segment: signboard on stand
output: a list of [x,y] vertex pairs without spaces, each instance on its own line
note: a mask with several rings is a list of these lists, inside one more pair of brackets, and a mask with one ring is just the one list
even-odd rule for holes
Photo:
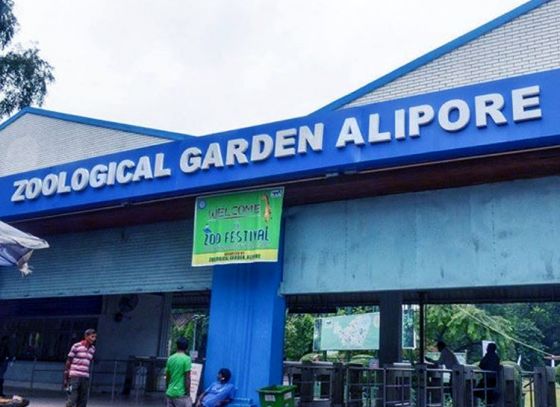
[[198,363],[192,363],[191,368],[191,378],[190,395],[192,402],[196,401],[201,380],[202,374],[203,365]]

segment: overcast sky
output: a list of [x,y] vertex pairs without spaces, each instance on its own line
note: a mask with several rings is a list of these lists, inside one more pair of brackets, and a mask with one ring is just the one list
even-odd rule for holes
[[157,0],[16,0],[15,12],[21,27],[16,40],[24,45],[36,42],[42,54],[55,68],[56,83],[51,86],[43,108],[68,113],[118,122],[192,134],[206,134],[305,115],[345,95],[445,43],[525,3],[519,0],[394,0],[386,1],[364,0]]

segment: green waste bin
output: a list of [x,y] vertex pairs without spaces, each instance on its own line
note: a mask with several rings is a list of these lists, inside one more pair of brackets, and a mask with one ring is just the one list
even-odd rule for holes
[[296,386],[291,385],[285,386],[276,385],[278,386],[273,386],[262,388],[258,390],[260,402],[260,407],[295,407],[294,396]]

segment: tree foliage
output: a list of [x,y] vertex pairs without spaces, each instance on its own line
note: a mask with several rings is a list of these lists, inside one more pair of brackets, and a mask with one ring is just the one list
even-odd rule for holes
[[[426,344],[429,349],[438,340],[444,340],[452,350],[459,352],[467,352],[467,363],[478,363],[482,355],[482,340],[492,340],[496,342],[502,361],[516,361],[520,355],[522,369],[531,370],[536,366],[544,364],[543,352],[560,355],[560,324],[557,319],[560,314],[560,303],[544,303],[534,304],[521,304],[477,305],[428,305],[426,311]],[[288,360],[298,360],[304,355],[312,351],[314,315],[289,315],[286,323],[285,354]],[[372,307],[352,307],[339,309],[336,315],[345,315],[372,311]],[[408,351],[407,359],[417,361],[418,355]],[[418,322],[416,317],[415,322],[418,331]]]
[[496,342],[503,359],[512,356],[512,343],[507,337],[513,335],[513,326],[508,320],[500,316],[491,315],[484,310],[472,305],[441,305],[437,306],[428,306],[426,316],[426,340],[444,340],[453,351],[467,352],[468,362],[474,362],[480,359],[482,350],[481,340],[492,340]]
[[311,314],[292,314],[287,317],[285,328],[285,356],[287,360],[299,360],[304,355],[312,351],[313,342],[314,318]]
[[[170,353],[175,352],[175,345],[176,341],[179,337],[183,337],[187,339],[189,344],[189,349],[193,349],[199,352],[199,358],[203,358],[206,354],[206,348],[208,332],[209,319],[208,315],[179,309],[174,311],[172,317],[170,344]],[[177,315],[179,318],[180,322],[175,321]]]
[[535,366],[540,366],[544,364],[543,354],[535,349],[555,354],[560,350],[558,347],[558,337],[560,326],[557,320],[558,304],[553,303],[549,304],[534,304],[528,303],[524,304],[490,305],[482,306],[482,308],[495,315],[499,315],[511,322],[514,327],[514,336],[519,342],[513,343],[514,353],[522,358],[522,367],[526,369],[531,369]]
[[39,56],[39,50],[35,47],[25,49],[20,46],[10,46],[18,27],[17,19],[13,13],[13,0],[0,0],[0,116],[6,116],[15,111],[31,105],[41,105],[47,92],[47,86],[54,81],[53,67]]

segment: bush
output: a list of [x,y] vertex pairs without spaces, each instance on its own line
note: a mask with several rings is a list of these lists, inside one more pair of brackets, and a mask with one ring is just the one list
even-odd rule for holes
[[309,362],[320,361],[321,359],[321,354],[319,353],[309,353],[302,356],[299,361],[302,362]]
[[373,358],[373,355],[367,354],[356,354],[355,356],[354,354],[350,360],[350,363],[357,364],[359,364],[366,367],[369,365],[369,361]]

